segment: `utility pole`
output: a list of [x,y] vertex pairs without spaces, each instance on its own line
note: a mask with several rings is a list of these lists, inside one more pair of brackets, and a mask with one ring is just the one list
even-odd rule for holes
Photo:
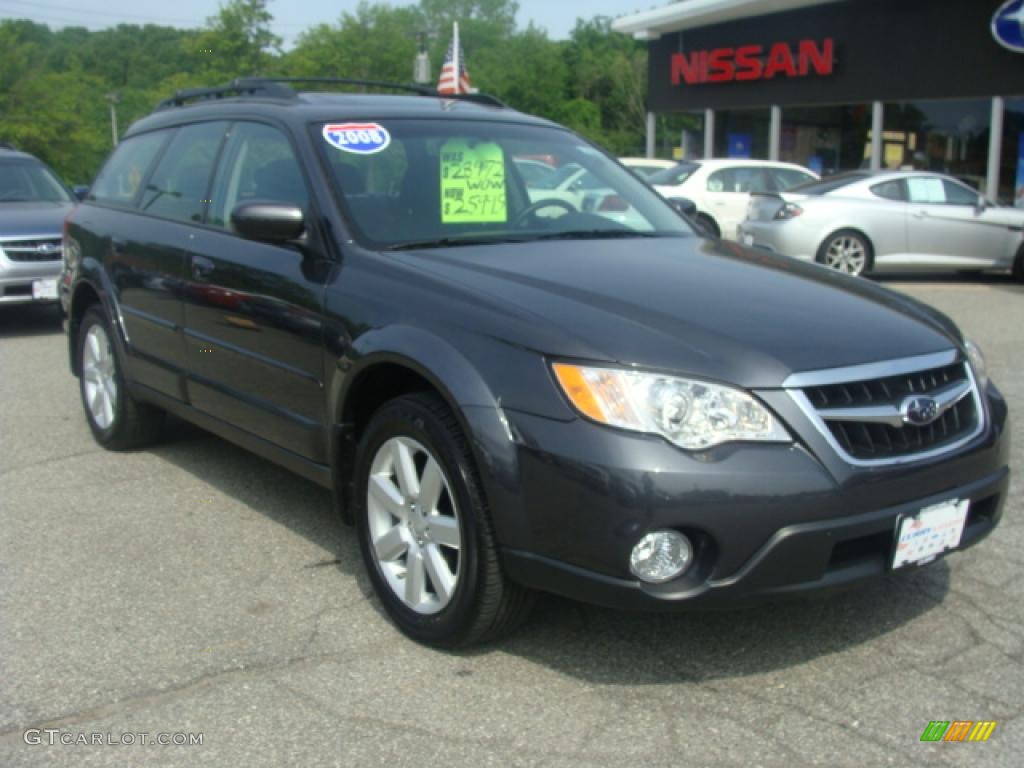
[[119,92],[107,93],[105,98],[108,100],[110,109],[111,125],[112,143],[115,148],[118,144],[118,132],[117,123],[116,106],[120,101],[120,96]]
[[421,32],[417,34],[418,42],[418,52],[414,60],[413,79],[416,84],[429,84],[432,80],[429,57],[426,44],[426,32]]

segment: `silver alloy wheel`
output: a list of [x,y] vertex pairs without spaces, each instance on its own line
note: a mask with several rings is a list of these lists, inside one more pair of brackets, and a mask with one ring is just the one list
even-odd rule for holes
[[109,338],[102,326],[94,323],[87,333],[82,354],[82,377],[86,403],[93,421],[101,429],[108,429],[114,421],[119,396],[114,355]]
[[851,275],[860,275],[866,267],[867,257],[865,246],[858,238],[847,235],[842,235],[831,239],[825,254],[825,265]]
[[394,437],[382,444],[373,459],[367,486],[367,511],[370,542],[374,558],[391,590],[408,608],[425,615],[437,613],[449,603],[456,589],[461,569],[461,535],[456,500],[440,463],[423,445],[408,437]]

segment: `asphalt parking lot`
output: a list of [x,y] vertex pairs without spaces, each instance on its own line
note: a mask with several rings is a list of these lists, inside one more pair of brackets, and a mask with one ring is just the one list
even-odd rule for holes
[[[886,284],[936,305],[957,320],[986,350],[992,375],[1012,405],[1015,475],[1002,526],[982,545],[928,567],[828,599],[765,605],[739,612],[650,616],[618,613],[545,597],[524,629],[503,645],[461,654],[440,654],[410,643],[387,622],[364,577],[354,536],[333,520],[327,491],[183,423],[172,424],[165,443],[148,453],[111,454],[96,447],[85,423],[57,315],[49,311],[2,309],[0,321],[0,766],[342,766],[391,765],[606,766],[1017,765],[1024,747],[1024,528],[1024,365],[1024,288],[1002,277],[886,279]],[[930,720],[996,720],[989,742],[921,744],[920,736]],[[26,728],[73,734],[149,734],[147,744],[95,745],[25,744]],[[159,733],[202,734],[202,745],[153,745]]]

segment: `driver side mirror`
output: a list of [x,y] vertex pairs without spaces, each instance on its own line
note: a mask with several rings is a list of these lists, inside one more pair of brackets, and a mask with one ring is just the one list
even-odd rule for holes
[[975,213],[979,214],[985,211],[991,205],[984,195],[978,195],[978,197],[975,206]]
[[672,197],[668,199],[669,204],[679,213],[690,220],[697,212],[697,207],[695,203],[688,198],[682,197]]
[[75,197],[79,201],[85,200],[89,192],[90,187],[86,185],[77,185],[73,187],[72,191]]
[[231,214],[232,227],[245,239],[280,245],[296,242],[302,238],[306,228],[302,209],[298,206],[286,203],[268,202],[245,202],[235,207]]

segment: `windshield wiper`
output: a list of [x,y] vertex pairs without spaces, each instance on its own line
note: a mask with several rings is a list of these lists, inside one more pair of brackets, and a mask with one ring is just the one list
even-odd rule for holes
[[390,251],[411,250],[471,245],[491,244],[513,242],[520,242],[522,238],[496,237],[443,237],[438,239],[400,242],[386,246],[381,250]]
[[682,236],[686,233],[668,233],[648,232],[623,229],[595,229],[591,230],[572,230],[557,232],[536,234],[530,240],[554,240],[563,239],[567,240],[636,238],[660,238]]

